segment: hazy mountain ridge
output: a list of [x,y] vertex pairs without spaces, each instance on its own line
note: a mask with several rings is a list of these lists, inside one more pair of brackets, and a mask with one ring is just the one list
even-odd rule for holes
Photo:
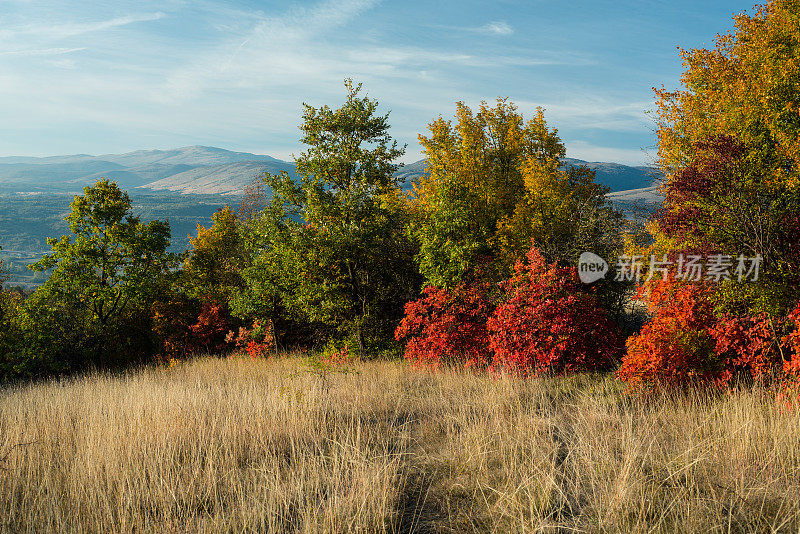
[[[156,191],[169,191],[179,193],[240,195],[245,186],[264,172],[278,173],[284,171],[294,175],[295,164],[269,156],[205,146],[190,146],[169,150],[140,150],[123,154],[55,156],[45,157],[0,157],[0,189],[18,191],[76,192],[103,176],[116,181],[124,188],[141,188]],[[597,180],[615,191],[620,191],[648,187],[659,173],[652,167],[626,165],[604,162],[588,162],[572,158],[564,158],[564,164],[585,165],[597,171]],[[425,174],[426,161],[422,160],[400,167],[397,176],[411,182]]]
[[661,176],[661,172],[658,168],[649,166],[630,166],[622,164],[609,162],[590,162],[578,159],[570,158],[565,158],[562,160],[565,165],[584,165],[596,171],[596,180],[604,185],[608,186],[612,192],[617,192],[650,187]]
[[[142,150],[121,154],[109,154],[94,156],[84,154],[46,157],[0,157],[0,188],[5,190],[62,192],[77,191],[102,177],[117,181],[123,189],[145,186],[174,176],[190,190],[202,192],[200,186],[190,186],[181,174],[198,169],[206,169],[196,175],[205,178],[217,169],[224,169],[218,180],[209,182],[218,185],[226,179],[233,179],[233,184],[223,192],[234,193],[264,170],[279,172],[285,170],[293,172],[294,166],[270,156],[231,151],[214,147],[191,146],[168,150]],[[231,173],[227,165],[244,163],[241,173]],[[156,185],[153,189],[176,189],[162,184]],[[224,188],[216,187],[215,192]]]

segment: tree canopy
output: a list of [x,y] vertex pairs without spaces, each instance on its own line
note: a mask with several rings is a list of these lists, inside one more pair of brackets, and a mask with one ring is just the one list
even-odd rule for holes
[[299,317],[335,327],[351,336],[363,355],[366,329],[382,327],[374,321],[380,316],[377,312],[389,302],[401,300],[414,291],[408,285],[415,277],[409,273],[409,244],[402,234],[405,218],[398,198],[400,181],[394,174],[398,167],[395,161],[405,152],[389,135],[388,115],[377,115],[378,102],[360,94],[362,86],[346,79],[346,101],[340,108],[304,106],[301,140],[307,148],[296,159],[299,178],[297,182],[286,174],[265,176],[274,195],[272,203],[264,212],[262,231],[267,237],[262,246],[270,258],[257,261],[271,263],[278,278],[264,287],[283,288],[281,299],[285,308]]
[[609,252],[608,242],[601,246],[597,244],[616,232],[615,223],[619,217],[605,201],[606,189],[594,182],[595,173],[587,168],[564,168],[561,161],[567,152],[556,130],[548,126],[541,108],[527,122],[514,104],[505,99],[498,99],[493,107],[483,101],[476,112],[460,102],[456,104],[456,118],[451,122],[440,117],[428,125],[429,136],[420,135],[419,139],[429,163],[429,177],[423,179],[415,192],[415,220],[411,232],[421,246],[418,258],[420,270],[429,284],[439,287],[454,287],[468,274],[479,268],[492,272],[499,280],[508,275],[517,259],[524,257],[533,242],[553,260],[568,261],[578,258],[574,251],[582,247],[598,249],[598,253]]
[[[146,308],[162,286],[169,285],[170,273],[177,263],[175,255],[167,251],[170,243],[170,228],[166,221],[143,222],[133,214],[131,200],[128,194],[120,190],[116,183],[104,179],[84,189],[84,194],[75,197],[67,220],[72,233],[61,237],[47,239],[52,251],[29,268],[39,271],[53,270],[46,282],[30,297],[28,309],[34,322],[47,323],[53,331],[44,333],[48,336],[63,334],[64,339],[79,337],[86,350],[82,352],[99,358],[109,353],[109,341],[120,331],[120,323],[137,309]],[[116,339],[120,349],[124,350],[124,341]],[[79,367],[90,362],[71,362]],[[146,330],[138,335],[147,336]]]

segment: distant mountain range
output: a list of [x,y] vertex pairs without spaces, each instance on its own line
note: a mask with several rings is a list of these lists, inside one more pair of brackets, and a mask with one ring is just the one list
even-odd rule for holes
[[[95,156],[85,154],[45,157],[0,157],[0,190],[30,192],[75,192],[103,177],[116,181],[123,188],[191,194],[209,194],[238,195],[250,183],[264,172],[278,173],[284,171],[294,175],[295,167],[293,163],[277,159],[270,156],[231,151],[215,147],[192,146],[168,150],[141,150],[124,154],[110,154]],[[597,171],[597,181],[606,185],[614,192],[649,187],[657,175],[657,170],[651,167],[633,167],[615,163],[591,162],[566,157],[564,164],[585,165]],[[422,160],[402,167],[397,174],[409,182],[424,174],[426,161]]]

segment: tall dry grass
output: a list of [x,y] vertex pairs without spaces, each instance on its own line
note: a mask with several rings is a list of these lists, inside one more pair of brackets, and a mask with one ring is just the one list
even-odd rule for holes
[[148,369],[120,376],[98,375],[3,390],[0,396],[0,530],[18,532],[398,532],[675,531],[799,532],[800,524],[800,415],[781,412],[769,396],[753,390],[720,397],[701,392],[645,399],[628,396],[611,377],[529,380],[413,371],[400,362],[361,363],[358,374],[332,376],[327,388],[312,375],[286,379],[297,367],[297,360],[262,361],[205,359],[166,369]]

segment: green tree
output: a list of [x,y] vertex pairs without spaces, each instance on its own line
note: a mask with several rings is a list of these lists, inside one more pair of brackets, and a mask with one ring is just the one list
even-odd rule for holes
[[409,268],[413,268],[413,247],[403,235],[404,211],[397,209],[399,181],[393,176],[398,167],[394,162],[405,152],[389,135],[388,115],[377,115],[378,101],[359,95],[362,86],[346,79],[347,98],[343,106],[334,110],[326,106],[317,108],[304,104],[302,142],[308,147],[296,160],[299,179],[297,183],[286,174],[265,176],[266,181],[274,193],[273,202],[265,209],[262,221],[262,261],[269,269],[271,280],[260,280],[266,293],[279,292],[284,307],[298,317],[336,327],[351,337],[363,357],[365,350],[365,330],[377,336],[391,332],[394,327],[386,324],[392,314],[400,316],[403,301],[411,296]]
[[26,302],[26,319],[34,345],[61,352],[53,357],[65,356],[67,361],[55,362],[71,370],[90,364],[104,365],[140,355],[149,338],[148,321],[152,299],[167,285],[177,263],[177,256],[166,251],[170,243],[170,228],[166,221],[143,222],[133,214],[130,197],[113,182],[103,179],[84,189],[84,194],[75,197],[66,220],[72,233],[57,239],[47,239],[52,251],[30,267],[34,271],[53,271],[47,281]]

